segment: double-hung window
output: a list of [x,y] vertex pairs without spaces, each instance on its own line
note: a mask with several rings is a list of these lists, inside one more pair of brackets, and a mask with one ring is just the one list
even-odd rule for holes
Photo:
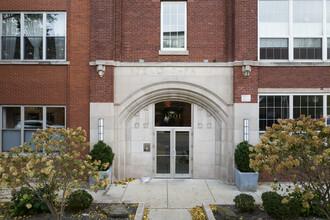
[[48,60],[66,60],[66,13],[62,12],[6,12],[2,12],[0,15],[0,23],[2,24],[0,28],[1,41],[0,46],[1,50],[0,57],[1,60],[41,60],[39,61]]
[[329,59],[330,29],[330,0],[259,0],[259,56],[260,60],[298,60],[296,61],[315,60],[324,61]]
[[42,130],[49,127],[60,128],[65,128],[66,124],[65,115],[65,106],[0,106],[0,145],[1,151],[9,151],[13,147],[18,146],[26,142],[28,143],[33,140],[32,133],[36,133],[37,128]]
[[161,4],[161,50],[168,51],[183,51],[187,50],[187,5],[185,1],[162,1]]

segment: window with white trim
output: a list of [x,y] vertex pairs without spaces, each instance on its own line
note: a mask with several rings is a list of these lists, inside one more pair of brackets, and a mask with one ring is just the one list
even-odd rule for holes
[[161,4],[161,50],[167,50],[178,51],[187,50],[187,5],[185,1],[162,1]]
[[295,94],[291,94],[289,95],[259,95],[259,131],[263,133],[266,129],[266,127],[271,127],[274,123],[278,123],[277,120],[280,119],[285,119],[292,118],[296,119],[302,115],[310,116],[314,119],[326,118],[326,124],[330,126],[330,95],[328,94],[305,95]]
[[0,45],[1,49],[0,58],[2,60],[66,60],[66,13],[62,12],[1,12],[0,17],[1,28],[0,35]]
[[327,42],[330,35],[330,0],[259,0],[259,56],[260,60],[328,60],[327,47]]
[[262,131],[266,129],[266,127],[271,127],[273,123],[277,123],[277,118],[288,119],[289,117],[289,96],[259,96],[259,130]]
[[33,140],[32,137],[32,133],[36,133],[37,128],[42,130],[49,127],[60,128],[65,128],[66,124],[65,115],[65,107],[61,106],[0,106],[1,117],[0,120],[2,122],[0,128],[0,144],[2,151],[9,151],[13,147],[18,146],[26,142],[28,143]]

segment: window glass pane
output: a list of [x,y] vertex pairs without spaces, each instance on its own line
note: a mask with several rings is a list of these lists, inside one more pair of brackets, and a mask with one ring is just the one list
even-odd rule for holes
[[2,59],[20,59],[20,35],[21,31],[20,18],[20,14],[2,14],[2,40],[1,44],[2,52],[1,50],[2,55]]
[[327,17],[327,35],[330,36],[330,0],[327,0],[326,4],[328,5],[326,5],[327,13],[326,11]]
[[191,104],[182,102],[168,101],[164,101],[166,102],[157,103],[155,106],[155,126],[191,126]]
[[259,26],[260,36],[266,37],[283,36],[288,36],[289,32],[289,0],[260,0],[259,3]]
[[268,39],[262,38],[264,39],[260,39],[260,59],[288,59],[288,39]]
[[24,49],[25,47],[24,55],[24,59],[42,59],[42,52],[43,42],[42,38],[43,32],[43,15],[41,14],[25,14],[24,17],[24,35],[30,37],[24,37]]
[[65,18],[65,14],[47,14],[47,31],[46,29],[47,36],[64,36],[66,35],[65,32],[66,27],[64,26],[66,25]]
[[294,39],[294,59],[321,59],[322,57],[322,40],[318,38],[314,39],[315,38],[296,38],[298,39]]
[[43,34],[43,15],[41,14],[25,14],[24,17],[24,36],[42,36]]
[[20,59],[20,37],[2,37],[2,59]]
[[262,119],[266,119],[267,118],[266,115],[266,108],[259,108],[259,118]]
[[311,1],[301,0],[293,0],[293,32],[294,36],[319,36],[323,34],[323,0],[315,0]]
[[2,151],[10,151],[11,148],[16,146],[20,146],[21,144],[21,131],[3,130],[2,133]]
[[3,107],[2,118],[2,128],[5,129],[11,129],[15,128],[18,129],[21,127],[20,124],[21,116],[20,111],[20,107]]
[[60,128],[64,128],[65,126],[65,111],[64,107],[47,107],[47,125],[45,126],[49,127]]
[[323,107],[323,96],[316,96],[312,97],[312,100],[316,107]]
[[[36,135],[36,130],[25,130],[24,133],[24,143],[25,141],[28,145],[32,140],[33,142],[34,138],[32,138],[32,134],[35,133]],[[35,150],[36,148],[36,146],[35,145],[31,145],[30,147]]]
[[64,59],[65,57],[65,37],[47,37],[47,59]]
[[267,96],[267,107],[274,107],[274,96]]
[[266,107],[266,96],[259,96],[259,107]]
[[20,24],[20,14],[2,14],[2,35],[5,36],[20,36],[21,27]]
[[266,128],[266,122],[268,121],[264,120],[259,120],[259,131],[264,131]]
[[294,96],[293,99],[293,105],[296,106],[300,106],[300,102],[301,104],[300,100],[300,96]]
[[185,11],[186,3],[184,2],[162,2],[162,9],[163,13],[162,18],[163,40],[162,45],[163,43],[163,48],[184,48],[185,46],[185,28],[186,24],[185,15]]
[[24,128],[27,129],[38,129],[36,128],[42,129],[43,127],[43,114],[42,107],[25,107],[25,123]]
[[301,103],[294,101],[293,117],[296,119],[301,115],[305,115],[307,116],[311,115],[312,118],[317,119],[323,117],[323,96],[294,96],[294,100],[296,100],[301,99]]
[[315,109],[315,114],[317,115],[314,117],[318,119],[323,118],[323,108],[318,107],[316,108]]
[[42,37],[24,37],[24,49],[25,47],[24,55],[24,59],[42,59],[42,52],[43,42]]

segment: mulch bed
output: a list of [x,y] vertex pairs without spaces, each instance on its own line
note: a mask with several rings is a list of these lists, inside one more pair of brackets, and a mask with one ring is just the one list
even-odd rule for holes
[[[267,213],[263,208],[262,206],[256,206],[254,212],[250,213],[242,213],[237,210],[234,205],[210,205],[211,209],[216,220],[223,220],[223,219],[217,210],[217,208],[221,206],[224,207],[231,209],[237,216],[237,219],[241,219],[246,220],[246,219],[253,220],[275,220],[275,218],[270,217]],[[299,220],[313,220],[320,219],[322,218],[308,217],[300,217]]]
[[[116,203],[117,204],[99,203],[93,203],[89,209],[87,210],[76,213],[71,213],[67,211],[64,212],[63,219],[66,220],[76,220],[81,219],[86,220],[95,219],[100,219],[121,220],[133,220],[138,207],[138,203],[122,203],[127,209],[129,214],[129,218],[112,218],[108,217],[104,214],[101,211],[102,208],[109,205],[119,205]],[[52,218],[51,214],[47,213],[38,214],[33,216],[25,216],[17,218],[10,218],[7,213],[8,211],[7,205],[6,207],[3,202],[0,206],[1,215],[0,218],[3,219],[22,219],[43,220],[52,220]]]

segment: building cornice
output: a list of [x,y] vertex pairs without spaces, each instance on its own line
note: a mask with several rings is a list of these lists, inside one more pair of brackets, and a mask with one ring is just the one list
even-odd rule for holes
[[[241,66],[246,65],[246,61],[222,62],[215,62],[217,63],[209,62],[211,63],[205,62],[124,62],[109,60],[97,60],[95,61],[90,61],[88,64],[92,66],[97,65],[111,66],[118,67],[228,67]],[[316,66],[320,67],[325,66],[330,66],[330,61],[324,62],[323,61],[317,62],[274,62],[252,61],[248,61],[250,66],[271,67],[305,67]]]

